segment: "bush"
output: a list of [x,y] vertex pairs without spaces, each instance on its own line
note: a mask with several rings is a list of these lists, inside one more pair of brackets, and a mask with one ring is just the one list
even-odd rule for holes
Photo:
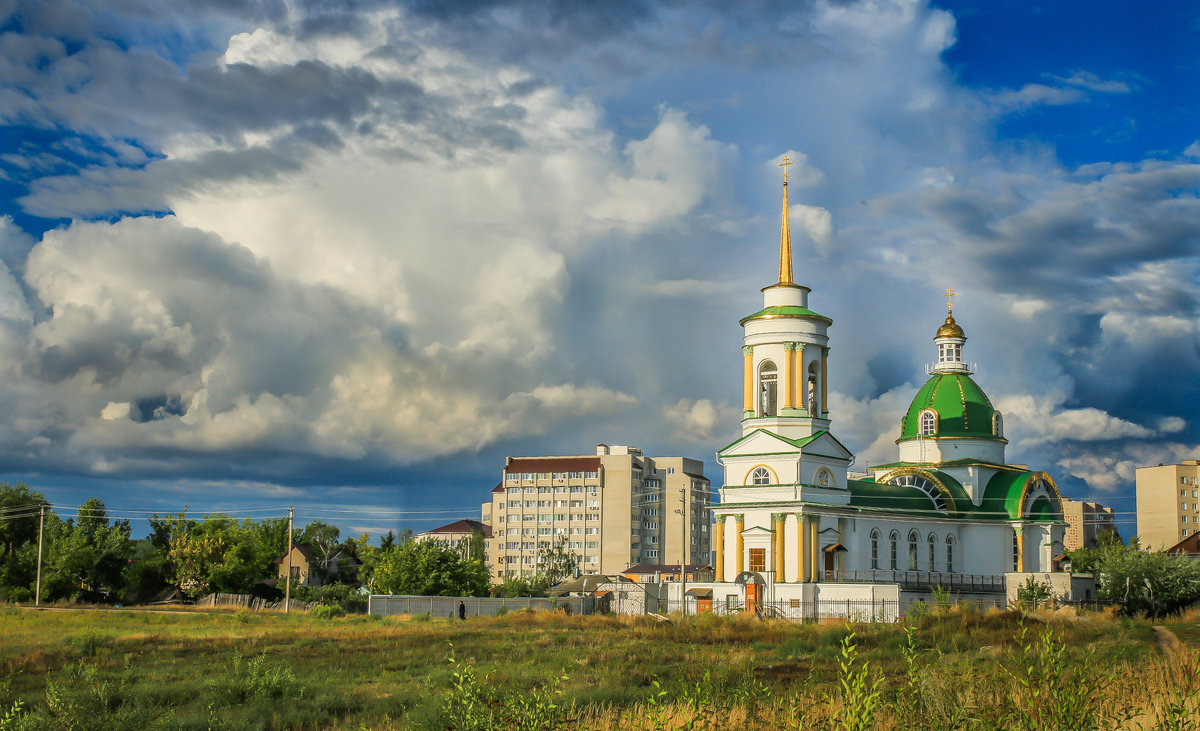
[[1047,583],[1040,582],[1030,575],[1024,585],[1018,588],[1017,597],[1017,601],[1021,604],[1031,608],[1035,608],[1049,602],[1053,597],[1051,586]]
[[302,698],[305,694],[305,689],[298,683],[290,666],[282,662],[271,662],[265,652],[248,662],[244,661],[240,653],[234,655],[233,662],[227,674],[209,682],[208,686],[216,699],[226,704],[241,703],[253,698]]
[[328,619],[345,616],[346,612],[341,606],[328,604],[319,604],[308,611],[309,615],[318,619]]

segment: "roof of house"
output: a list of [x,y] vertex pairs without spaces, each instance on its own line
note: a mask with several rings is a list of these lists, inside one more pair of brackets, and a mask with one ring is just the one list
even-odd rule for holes
[[479,532],[486,538],[491,538],[491,527],[481,522],[468,519],[462,519],[424,532],[420,535],[459,534]]
[[[679,564],[638,564],[629,567],[621,571],[622,574],[639,574],[643,575],[661,573],[675,573],[679,571]],[[703,570],[712,570],[712,566],[701,564],[687,564],[685,570],[689,572],[695,572]]]
[[595,591],[599,585],[612,582],[614,578],[610,576],[597,574],[587,574],[560,583],[549,589],[547,594],[551,596],[562,596],[573,593],[590,593]]
[[1193,533],[1176,544],[1165,549],[1165,552],[1171,554],[1179,554],[1195,556],[1200,556],[1200,533]]
[[[293,548],[302,555],[307,560],[311,560],[311,551],[308,546],[296,544]],[[288,555],[286,552],[273,561],[277,564],[282,564]]]
[[505,473],[533,473],[583,471],[598,471],[602,464],[600,456],[579,456],[577,457],[533,457],[513,458],[505,468]]
[[493,493],[503,493],[504,491],[503,483],[499,483],[490,491]]

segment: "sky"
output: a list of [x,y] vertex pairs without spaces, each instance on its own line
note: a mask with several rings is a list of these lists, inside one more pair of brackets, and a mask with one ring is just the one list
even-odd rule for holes
[[1066,496],[1110,504],[1131,536],[1135,467],[1200,457],[1200,290],[1200,7],[1179,2],[701,2],[204,0],[172,4],[142,0],[0,0],[0,481],[25,482],[65,509],[98,495],[119,518],[182,510],[268,518],[295,506],[297,521],[328,520],[349,533],[421,530],[477,514],[509,455],[591,454],[598,442],[702,459],[716,486],[723,480],[714,453],[740,432],[741,317],[761,308],[760,289],[776,279],[782,155],[791,156],[790,210],[797,281],[811,287],[810,306],[831,318],[831,429],[856,455],[855,469],[895,459],[900,417],[924,379],[950,286],[978,381],[1005,416],[1009,461],[1049,471]]

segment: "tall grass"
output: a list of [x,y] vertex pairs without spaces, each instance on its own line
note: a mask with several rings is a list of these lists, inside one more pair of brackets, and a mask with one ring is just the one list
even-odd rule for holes
[[0,730],[39,728],[197,728],[466,729],[893,729],[1200,729],[1200,658],[1186,620],[1168,621],[1183,641],[1177,656],[1162,656],[1148,623],[1122,618],[976,610],[968,607],[932,607],[927,615],[899,624],[802,625],[743,617],[686,617],[664,625],[649,619],[513,612],[502,617],[450,622],[442,619],[339,617],[226,612],[155,615],[132,612],[72,613],[2,612],[0,618]]

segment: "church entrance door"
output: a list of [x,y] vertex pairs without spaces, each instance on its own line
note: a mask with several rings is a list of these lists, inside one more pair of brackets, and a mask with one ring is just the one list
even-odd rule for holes
[[760,606],[762,586],[755,584],[747,584],[745,588],[746,590],[746,611],[750,613],[758,613]]

